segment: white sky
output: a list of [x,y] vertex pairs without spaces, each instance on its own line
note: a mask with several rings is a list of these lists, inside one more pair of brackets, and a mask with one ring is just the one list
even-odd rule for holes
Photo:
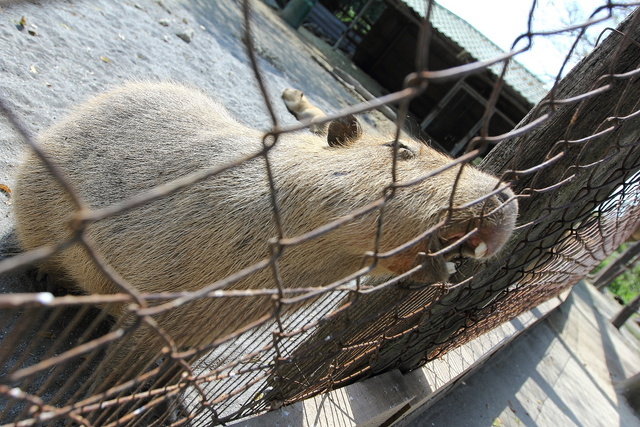
[[[437,0],[435,1],[468,22],[485,35],[504,50],[509,50],[515,39],[520,35],[526,32],[528,17],[533,0]],[[546,81],[551,81],[557,75],[574,39],[568,36],[539,36],[534,38],[532,50],[520,55],[516,58],[531,71],[538,75]],[[597,8],[606,4],[606,0],[539,0],[534,14],[533,31],[552,30],[564,28],[568,19],[567,9],[577,5],[581,12],[580,23],[589,17]],[[595,39],[604,27],[616,25],[609,22],[598,25],[590,30]],[[602,17],[606,16],[605,10],[596,16]],[[632,3],[630,0],[621,3]]]

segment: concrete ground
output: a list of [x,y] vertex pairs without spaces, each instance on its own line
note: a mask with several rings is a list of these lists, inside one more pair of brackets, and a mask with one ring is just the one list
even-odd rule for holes
[[492,358],[480,369],[465,379],[452,391],[411,421],[400,425],[413,426],[540,426],[640,426],[640,420],[615,389],[616,384],[640,371],[640,329],[631,320],[619,331],[609,323],[609,318],[621,308],[617,303],[588,284],[582,282],[577,285],[564,303],[544,320],[526,332]]

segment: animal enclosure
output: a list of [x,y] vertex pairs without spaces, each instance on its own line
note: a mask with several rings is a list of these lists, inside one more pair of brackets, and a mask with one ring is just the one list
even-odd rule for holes
[[[403,134],[377,136],[375,147],[385,154],[355,153],[371,163],[358,163],[356,182],[334,187],[353,171],[330,170],[331,186],[322,175],[295,205],[289,198],[295,185],[284,180],[285,172],[313,168],[322,153],[351,147],[324,147],[303,152],[283,168],[280,157],[296,140],[318,142],[304,130],[312,123],[283,122],[284,104],[273,92],[265,68],[278,64],[255,36],[265,22],[260,4],[248,1],[238,8],[229,1],[226,13],[242,17],[246,55],[245,79],[251,79],[272,123],[258,132],[242,124],[237,155],[189,171],[154,168],[151,157],[141,163],[169,179],[135,192],[124,182],[96,202],[86,195],[87,175],[75,175],[76,169],[47,143],[53,137],[32,135],[26,110],[16,111],[15,105],[38,102],[27,97],[0,98],[3,123],[29,145],[30,160],[40,164],[37,182],[18,198],[12,184],[2,186],[7,207],[17,212],[29,195],[38,204],[55,197],[73,208],[64,215],[35,217],[33,226],[55,227],[63,237],[28,251],[18,248],[12,231],[3,237],[2,280],[14,284],[0,296],[0,424],[16,425],[57,424],[104,425],[204,425],[228,423],[274,409],[393,370],[412,371],[571,288],[640,226],[640,101],[640,12],[605,2],[587,19],[559,29],[522,28],[522,38],[505,54],[453,68],[432,70],[426,60],[433,29],[428,18],[421,23],[414,70],[401,90],[327,114],[327,121],[370,111],[384,105],[394,108],[402,128],[410,103],[431,85],[491,73],[496,79],[478,134],[456,159],[442,157]],[[580,41],[603,20],[624,9],[632,13],[616,28],[603,29],[594,50],[567,73],[560,71],[547,94],[512,131],[494,136],[488,130],[509,64],[536,41],[567,32]],[[214,207],[228,214],[213,219],[220,230],[236,227],[240,219],[250,234],[229,247],[230,260],[207,260],[229,268],[205,276],[207,280],[177,288],[146,288],[145,279],[156,284],[168,276],[177,284],[192,253],[180,258],[183,244],[159,255],[174,264],[146,269],[145,253],[155,247],[137,237],[162,235],[157,228],[198,223],[183,206],[184,195],[202,188],[219,188],[221,182],[231,189]],[[70,264],[81,255],[89,260],[98,277],[107,278],[112,290],[85,294],[50,269],[33,269],[47,260],[65,259]],[[437,215],[416,225],[414,210],[403,209],[405,200],[424,196],[423,184],[433,182],[433,196],[420,206],[436,206]],[[241,178],[251,176],[250,186],[260,189],[250,218],[233,209]],[[92,231],[119,218],[135,218],[125,226],[107,226],[115,245],[133,235],[121,258]],[[225,242],[200,243],[207,227],[198,224],[183,241],[199,255],[218,252]],[[418,153],[441,160],[432,169],[403,166]],[[172,143],[168,158],[208,152]],[[119,152],[102,176],[117,176],[126,156]],[[349,199],[354,185],[374,185],[372,192],[354,201]],[[293,220],[298,209],[306,216],[316,211],[330,213],[299,224]],[[245,264],[232,262],[258,246],[261,256]],[[151,207],[161,207],[161,221],[144,221]],[[374,158],[387,166],[385,170],[368,169]],[[139,335],[154,338],[153,345],[140,346]],[[516,228],[507,220],[518,203]],[[342,252],[344,246],[357,240],[357,251]],[[210,323],[207,310],[193,311],[190,307],[214,307]],[[135,281],[124,265],[139,267]],[[137,122],[123,115],[109,123]],[[429,18],[431,5],[425,1],[423,15]],[[14,14],[21,10],[21,3],[7,8]],[[260,286],[243,285],[258,276]],[[354,254],[355,261],[347,266],[344,257]],[[199,262],[203,271],[215,270],[205,262]],[[350,201],[348,210],[331,210]],[[170,126],[158,135],[169,139]],[[137,92],[133,99],[151,100]],[[186,91],[181,99],[197,97]]]

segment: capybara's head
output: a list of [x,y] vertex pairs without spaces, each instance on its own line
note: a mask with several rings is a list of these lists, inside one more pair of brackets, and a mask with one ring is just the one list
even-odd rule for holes
[[[306,165],[314,171],[300,172],[298,179],[321,182],[322,189],[306,196],[313,200],[311,205],[319,208],[330,216],[340,217],[375,200],[389,198],[383,207],[355,219],[340,232],[347,245],[353,245],[358,253],[363,254],[372,251],[378,238],[378,264],[388,271],[398,276],[421,264],[423,268],[411,276],[411,280],[418,282],[445,281],[455,269],[456,261],[462,258],[486,259],[495,255],[507,241],[515,227],[518,210],[517,199],[506,183],[465,163],[459,163],[422,142],[403,137],[396,144],[393,137],[385,138],[363,134],[360,127],[351,116],[329,125],[327,142],[321,151],[314,154],[313,164]],[[394,182],[392,169],[394,152],[396,157]],[[376,232],[378,223],[382,223],[380,235]]]

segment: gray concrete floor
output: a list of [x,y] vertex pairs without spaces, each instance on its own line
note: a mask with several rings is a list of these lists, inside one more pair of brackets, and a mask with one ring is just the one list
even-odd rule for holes
[[566,301],[543,321],[526,332],[492,358],[480,369],[465,379],[451,392],[406,425],[413,426],[621,426],[640,426],[640,421],[622,397],[616,393],[615,384],[640,372],[640,329],[630,320],[619,332],[609,323],[609,319],[620,307],[609,297],[600,293],[589,284],[579,283],[574,289]]

